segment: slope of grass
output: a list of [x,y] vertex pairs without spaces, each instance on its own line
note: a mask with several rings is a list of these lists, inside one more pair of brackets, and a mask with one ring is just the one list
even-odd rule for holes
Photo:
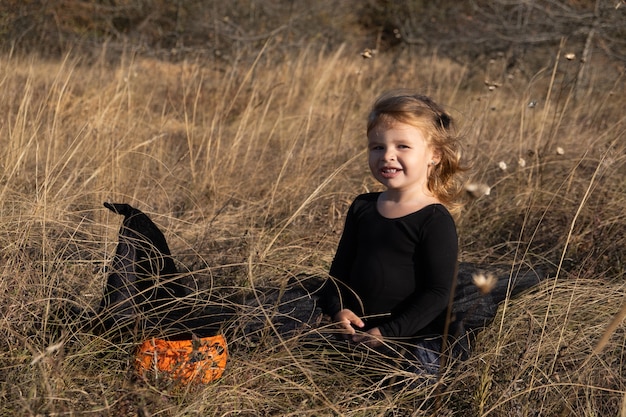
[[[518,74],[500,73],[496,62],[480,72],[435,56],[377,55],[367,60],[345,46],[334,50],[305,47],[287,61],[269,43],[255,55],[230,66],[199,59],[172,64],[127,53],[118,61],[83,59],[70,53],[60,62],[15,54],[0,58],[2,103],[0,126],[0,272],[0,335],[0,414],[7,415],[271,415],[536,415],[626,415],[624,323],[613,318],[623,318],[626,172],[623,76],[608,66],[594,68],[590,88],[578,91],[573,84],[577,67],[557,49],[543,71],[528,79]],[[303,348],[298,338],[281,343],[267,342],[248,349],[234,344],[226,375],[213,385],[181,387],[166,381],[131,382],[132,343],[116,344],[83,330],[73,321],[56,313],[70,305],[87,310],[97,307],[120,220],[101,207],[104,200],[131,203],[149,214],[164,231],[180,270],[194,272],[187,278],[202,299],[258,285],[278,285],[297,274],[325,275],[340,234],[345,210],[355,194],[378,188],[367,172],[364,151],[364,119],[371,101],[384,89],[399,86],[417,87],[451,109],[465,134],[465,155],[474,162],[470,180],[491,186],[490,194],[468,202],[458,221],[464,261],[549,266],[552,277],[540,287],[503,305],[495,322],[478,337],[474,356],[446,371],[440,384],[429,385],[376,358],[349,358],[326,349]],[[383,389],[379,381],[384,376],[406,377],[414,383]],[[491,90],[482,81],[496,76],[507,81]]]

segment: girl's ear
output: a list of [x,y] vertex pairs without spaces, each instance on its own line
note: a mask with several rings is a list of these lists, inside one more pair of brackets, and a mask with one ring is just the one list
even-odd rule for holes
[[432,156],[432,160],[434,163],[436,165],[440,163],[442,158],[442,152],[438,149],[433,149]]

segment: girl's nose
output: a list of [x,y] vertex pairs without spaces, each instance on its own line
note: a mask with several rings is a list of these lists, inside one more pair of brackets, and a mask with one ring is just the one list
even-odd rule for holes
[[396,158],[395,152],[391,149],[389,149],[385,151],[384,156],[384,160],[389,161],[394,161]]

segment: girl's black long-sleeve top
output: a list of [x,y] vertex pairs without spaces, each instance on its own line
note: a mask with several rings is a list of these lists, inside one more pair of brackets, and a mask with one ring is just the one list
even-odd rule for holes
[[343,232],[329,274],[336,279],[327,281],[322,295],[324,312],[332,317],[343,308],[349,308],[362,318],[366,324],[365,330],[378,327],[384,337],[401,338],[442,333],[456,269],[458,254],[458,240],[454,219],[442,204],[432,204],[403,217],[392,219],[383,217],[377,210],[377,201],[380,193],[370,193],[357,196],[348,211]]

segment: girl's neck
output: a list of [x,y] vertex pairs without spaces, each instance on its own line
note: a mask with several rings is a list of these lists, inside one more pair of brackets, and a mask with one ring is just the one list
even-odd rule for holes
[[427,206],[433,204],[439,204],[440,202],[435,196],[429,193],[425,193],[421,192],[417,193],[404,193],[391,190],[385,190],[379,197],[377,203],[377,209],[382,216],[389,218],[396,218],[405,216],[418,211]]

